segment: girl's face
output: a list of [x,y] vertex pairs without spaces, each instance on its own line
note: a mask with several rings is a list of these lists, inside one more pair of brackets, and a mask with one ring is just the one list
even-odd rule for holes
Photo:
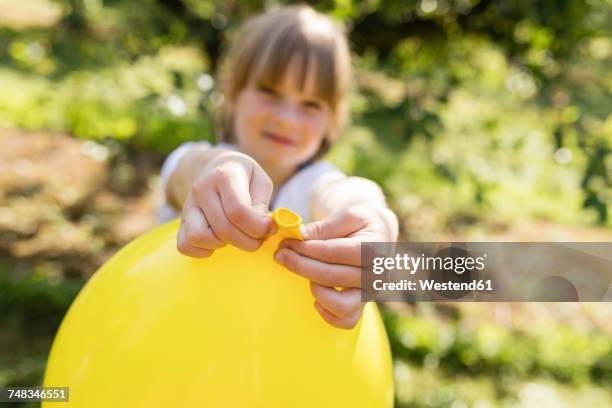
[[234,128],[238,146],[241,151],[255,159],[265,170],[280,169],[293,169],[314,156],[330,127],[331,111],[329,104],[316,96],[314,70],[312,68],[307,72],[303,89],[299,88],[299,59],[294,57],[290,62],[284,76],[272,87],[259,87],[252,81],[239,93],[234,106]]

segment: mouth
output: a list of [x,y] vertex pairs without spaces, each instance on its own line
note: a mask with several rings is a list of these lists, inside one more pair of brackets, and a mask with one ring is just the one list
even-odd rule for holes
[[288,138],[282,135],[275,133],[267,131],[263,131],[263,136],[267,139],[271,140],[277,143],[288,146],[292,146],[296,144],[295,142]]

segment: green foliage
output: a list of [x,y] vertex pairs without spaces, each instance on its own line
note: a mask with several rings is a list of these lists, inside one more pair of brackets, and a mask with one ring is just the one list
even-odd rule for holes
[[42,269],[28,270],[26,264],[15,264],[2,261],[0,265],[0,321],[2,321],[2,334],[0,338],[0,350],[8,350],[12,352],[0,352],[0,387],[13,386],[36,386],[41,384],[42,376],[51,342],[69,306],[84,283],[84,279],[65,279],[60,276],[51,279],[48,272]]
[[[602,390],[610,387],[612,375],[611,366],[607,362],[612,354],[612,339],[600,332],[583,332],[558,324],[551,323],[533,327],[528,331],[506,327],[498,323],[482,323],[476,326],[470,325],[464,316],[449,320],[441,315],[429,312],[424,308],[418,308],[410,315],[385,309],[385,324],[390,337],[396,368],[396,382],[405,389],[399,392],[400,406],[423,406],[446,407],[456,400],[463,400],[473,404],[479,401],[505,402],[517,397],[517,389],[537,379],[553,379],[559,387],[572,395],[572,399],[581,394],[575,391],[581,389],[585,395],[595,394],[587,398],[609,401],[609,396],[597,390],[586,391],[587,384],[599,384]],[[423,389],[408,383],[420,383],[411,372],[416,370],[424,379]],[[471,387],[478,390],[477,394],[472,395]]]
[[[166,153],[185,140],[212,138],[210,109],[213,105],[207,94],[199,90],[195,84],[203,68],[199,54],[194,50],[168,47],[160,50],[155,57],[143,57],[131,63],[126,62],[96,71],[75,71],[58,79],[41,77],[31,73],[19,72],[9,69],[0,69],[0,81],[3,85],[3,91],[0,95],[0,123],[28,129],[46,129],[69,132],[77,137],[98,140],[109,138],[126,141],[132,144]],[[191,87],[179,87],[175,84],[192,83]]]

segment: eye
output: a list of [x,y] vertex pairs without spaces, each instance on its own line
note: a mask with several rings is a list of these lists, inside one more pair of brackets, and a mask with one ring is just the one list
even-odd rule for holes
[[262,95],[266,97],[272,98],[276,98],[278,96],[278,92],[272,88],[271,87],[263,86],[259,86],[258,88],[257,86],[257,91]]
[[314,111],[318,111],[322,110],[322,106],[320,102],[313,100],[307,100],[302,102],[302,105],[309,110]]

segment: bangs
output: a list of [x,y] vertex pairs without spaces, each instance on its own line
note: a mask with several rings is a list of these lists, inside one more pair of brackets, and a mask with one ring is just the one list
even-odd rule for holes
[[254,64],[250,79],[258,86],[273,87],[281,81],[287,73],[289,63],[293,58],[297,58],[297,85],[301,91],[304,91],[308,75],[314,75],[314,96],[329,103],[331,107],[335,107],[339,98],[340,91],[337,86],[342,82],[336,76],[336,70],[334,57],[335,53],[333,42],[310,38],[300,31],[289,28],[285,30],[280,30],[273,36],[269,36],[258,59]]

